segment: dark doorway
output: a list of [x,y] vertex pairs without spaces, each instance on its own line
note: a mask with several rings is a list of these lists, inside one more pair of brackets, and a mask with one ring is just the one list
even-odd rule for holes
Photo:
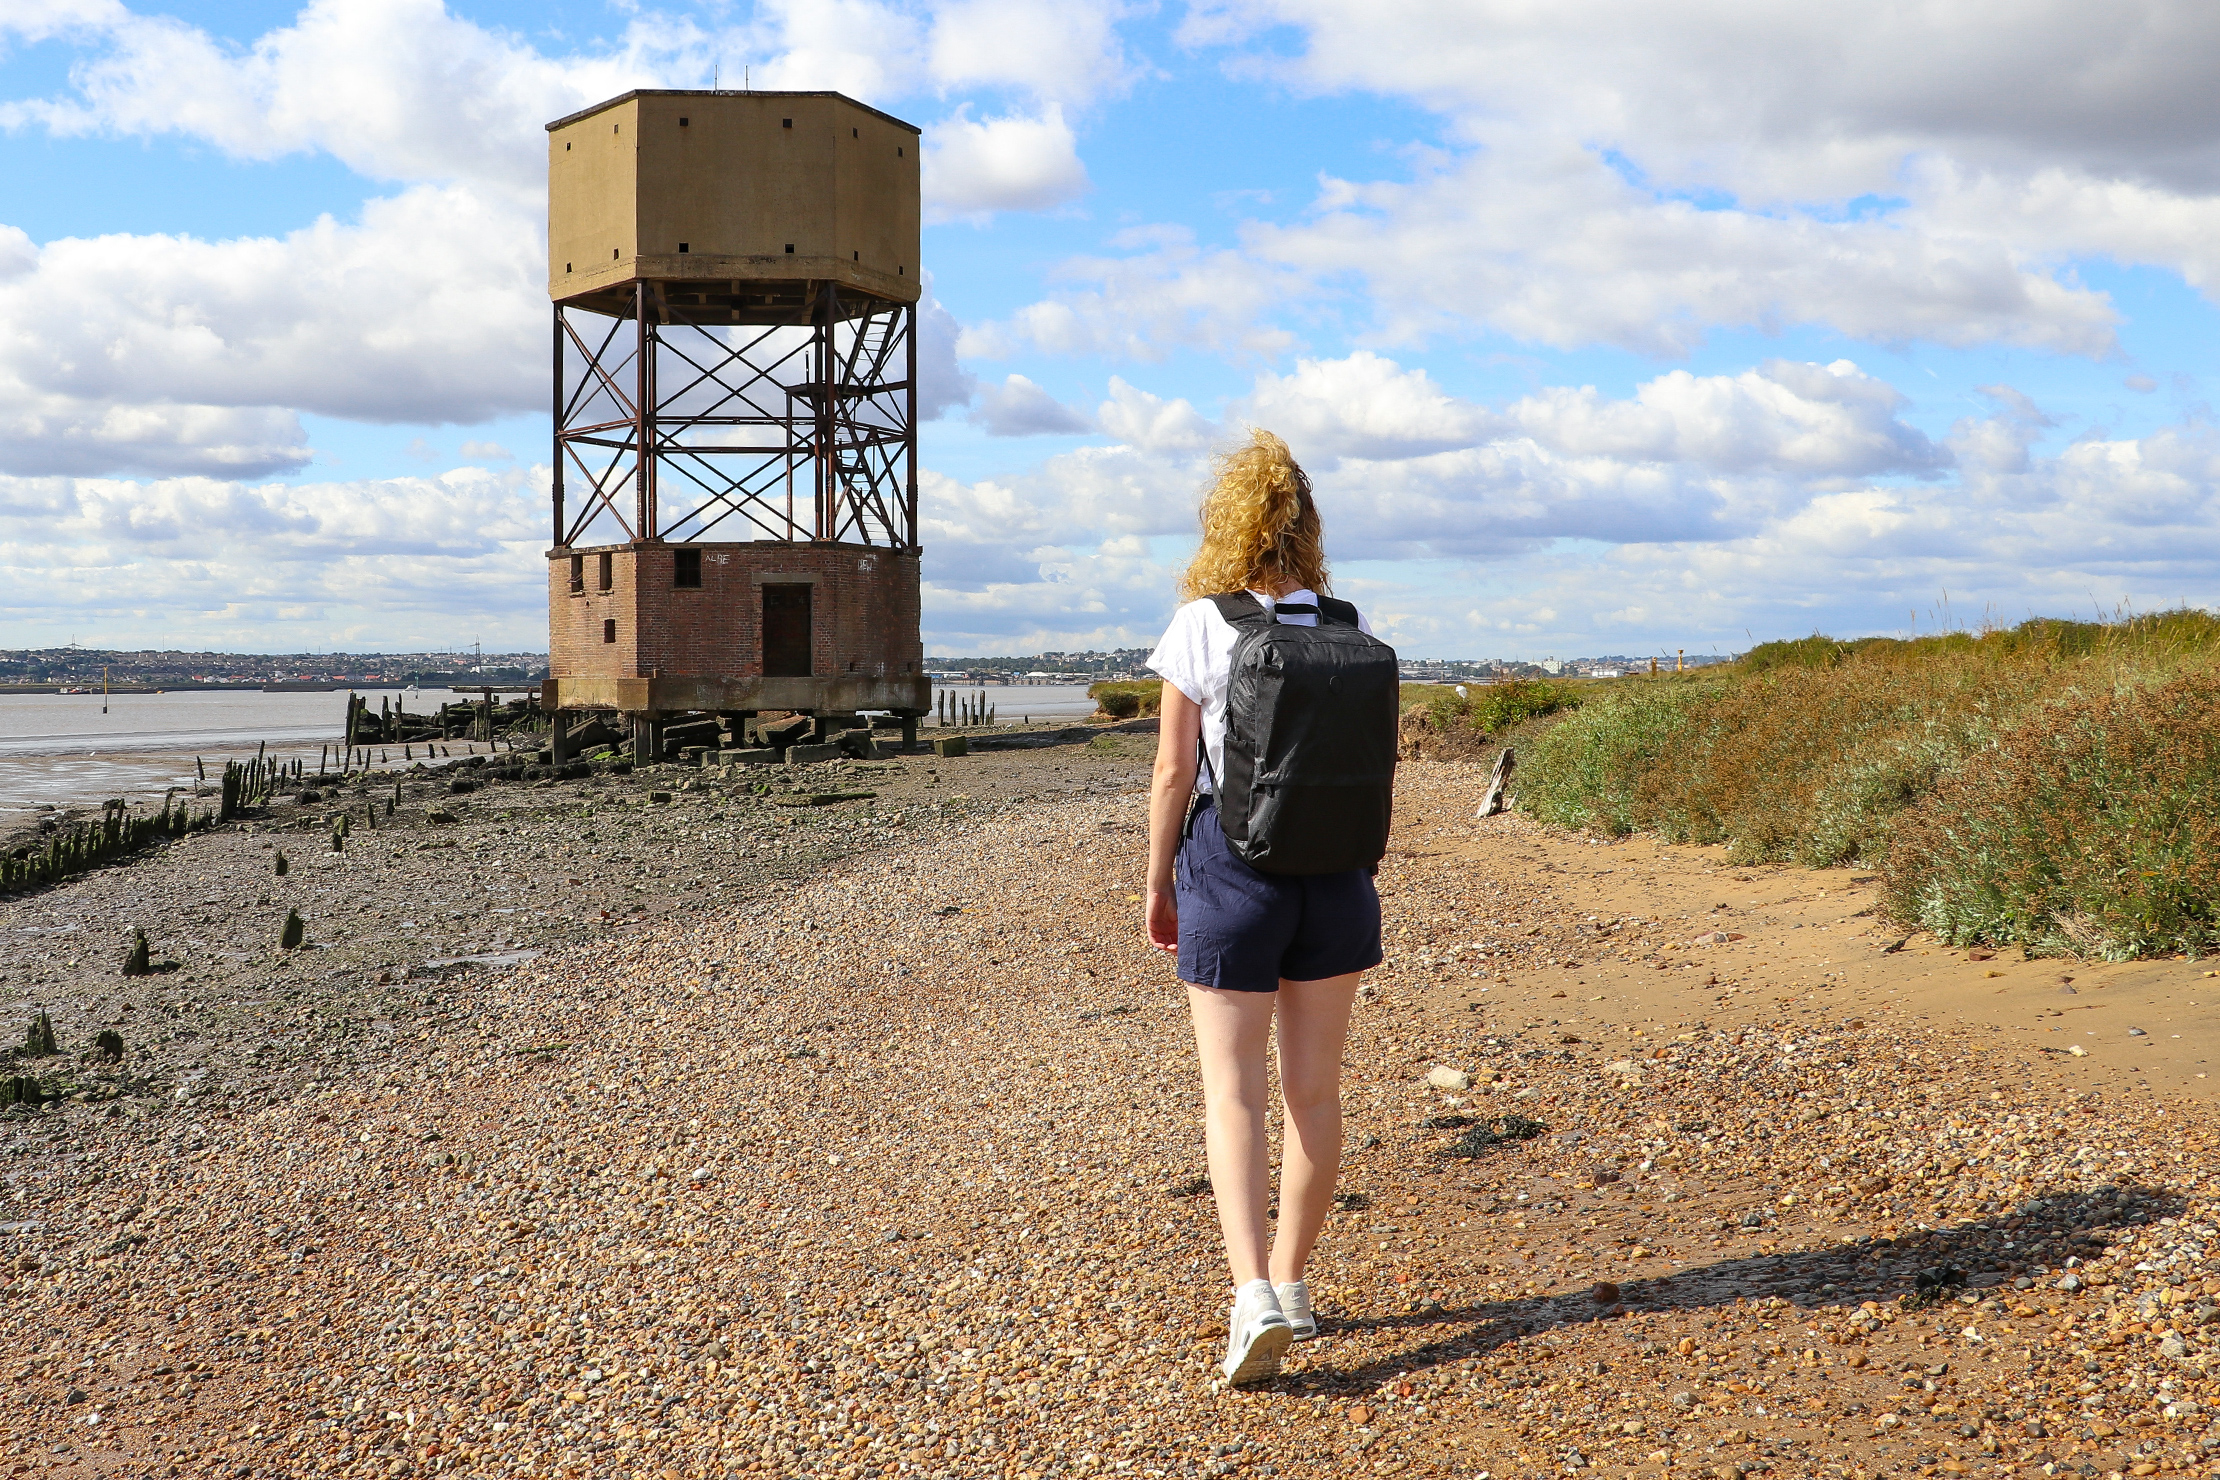
[[811,675],[812,587],[806,584],[764,585],[763,589],[763,674],[768,677],[806,677]]

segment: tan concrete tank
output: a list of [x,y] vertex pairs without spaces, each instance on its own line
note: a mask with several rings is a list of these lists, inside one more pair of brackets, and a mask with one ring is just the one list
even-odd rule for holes
[[591,307],[596,298],[622,307],[622,290],[636,279],[698,286],[713,295],[720,285],[830,282],[882,299],[914,304],[918,297],[921,220],[918,128],[836,93],[641,91],[624,95],[549,124],[549,288],[552,299]]

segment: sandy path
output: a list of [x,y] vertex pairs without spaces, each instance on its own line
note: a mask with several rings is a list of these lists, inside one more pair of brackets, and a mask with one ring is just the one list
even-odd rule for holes
[[[1471,820],[1484,772],[1408,767],[1396,851],[1381,875],[1395,941],[1352,1039],[1347,1097],[1355,1154],[1315,1272],[1329,1333],[1262,1392],[1217,1390],[1223,1279],[1208,1199],[1188,1190],[1200,1162],[1196,1088],[1180,998],[1133,928],[1142,797],[1082,794],[1008,809],[906,853],[843,865],[774,905],[699,914],[530,962],[468,1033],[425,1033],[386,1073],[205,1128],[200,1150],[163,1149],[118,1121],[63,1124],[81,1179],[18,1205],[0,1314],[15,1380],[0,1392],[7,1467],[20,1474],[1005,1475],[1610,1475],[2206,1472],[2210,1299],[2209,1118],[2180,1097],[2081,1083],[2098,1065],[2030,1051],[2038,1035],[1955,1022],[1912,951],[1852,956],[1839,929],[1817,957],[1765,954],[1739,973],[1686,942],[1735,908],[1772,930],[1794,889],[1848,876],[1732,874],[1699,853],[1553,839],[1519,820]],[[1510,1112],[1540,1121],[1542,1135],[1473,1161],[1441,1154],[1471,1127]],[[1935,1307],[1900,1309],[1917,1271],[1948,1263],[1968,1279]],[[1586,917],[1633,904],[1657,926],[1598,935]],[[1471,1074],[1465,1093],[1428,1087],[1434,1067]]]

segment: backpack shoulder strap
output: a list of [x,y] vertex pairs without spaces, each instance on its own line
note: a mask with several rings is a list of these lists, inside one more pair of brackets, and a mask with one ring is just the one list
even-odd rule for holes
[[1321,595],[1318,600],[1321,621],[1352,627],[1360,626],[1358,610],[1353,603]]
[[1238,625],[1245,621],[1264,621],[1266,616],[1263,606],[1252,594],[1245,590],[1215,595],[1209,598],[1217,608],[1220,614],[1229,624]]

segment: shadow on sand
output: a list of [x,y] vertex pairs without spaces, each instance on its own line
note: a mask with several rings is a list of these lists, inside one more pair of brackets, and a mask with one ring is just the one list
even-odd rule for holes
[[1440,1332],[1416,1348],[1351,1367],[1335,1366],[1328,1345],[1313,1366],[1282,1374],[1269,1389],[1297,1395],[1358,1389],[1486,1353],[1534,1333],[1616,1320],[1628,1314],[1696,1310],[1774,1295],[1799,1308],[1916,1296],[1922,1273],[1949,1269],[1963,1275],[1965,1284],[1938,1291],[1942,1301],[2011,1283],[2010,1267],[2059,1266],[2070,1254],[2088,1258],[2104,1247],[2106,1231],[2158,1221],[2182,1212],[2184,1199],[2169,1190],[2125,1184],[2088,1191],[2060,1191],[2036,1196],[2015,1208],[1967,1224],[1798,1252],[1728,1260],[1652,1279],[1623,1282],[1618,1303],[1599,1306],[1587,1291],[1347,1320],[1322,1320],[1322,1333],[1397,1330]]

